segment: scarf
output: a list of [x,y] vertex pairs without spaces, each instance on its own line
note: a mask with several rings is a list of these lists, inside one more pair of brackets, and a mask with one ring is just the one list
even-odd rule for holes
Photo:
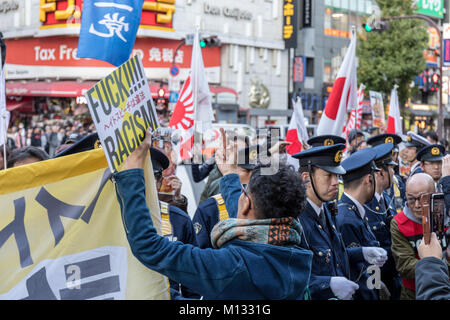
[[211,232],[211,240],[213,248],[219,248],[229,241],[234,240],[241,240],[258,243],[282,246],[288,246],[299,245],[301,241],[302,228],[298,221],[290,217],[286,217],[282,218],[276,218],[252,220],[231,218],[229,219],[223,220],[216,224]]

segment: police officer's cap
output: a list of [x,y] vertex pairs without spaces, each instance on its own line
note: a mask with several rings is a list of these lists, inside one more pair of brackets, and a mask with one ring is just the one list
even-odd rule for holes
[[69,147],[60,152],[53,157],[55,158],[65,156],[77,153],[94,149],[99,147],[100,145],[100,141],[97,133],[96,132],[88,135],[82,138],[75,143],[74,143]]
[[238,166],[247,170],[252,170],[257,167],[260,163],[260,153],[262,149],[262,147],[258,145],[251,145],[251,146],[239,149],[238,151],[238,155],[237,164]]
[[152,147],[150,149],[150,155],[152,163],[153,171],[156,172],[160,172],[168,168],[170,163],[168,157],[161,151],[156,148]]
[[370,173],[375,170],[376,171],[380,170],[375,164],[376,152],[369,148],[365,148],[357,151],[351,155],[342,162],[342,167],[346,170],[346,174],[342,176],[344,183],[352,181],[360,178]]
[[318,135],[320,136],[315,136],[308,139],[307,144],[313,147],[334,145],[340,143],[345,144],[346,140],[343,138],[339,136],[333,135]]
[[434,144],[427,146],[420,149],[417,155],[417,160],[420,161],[428,161],[432,162],[437,161],[441,161],[445,155],[445,147],[441,145],[437,144]]
[[391,143],[384,143],[376,146],[371,149],[376,152],[375,164],[379,167],[379,166],[388,165],[397,165],[397,163],[393,161],[392,157],[392,153],[395,146]]
[[402,138],[398,135],[389,133],[384,133],[386,134],[380,134],[372,137],[367,140],[367,144],[368,144],[373,147],[386,143],[392,143],[394,146],[394,148],[400,143],[402,142]]
[[341,165],[341,162],[345,145],[341,143],[337,144],[328,146],[322,146],[314,147],[309,149],[293,155],[293,157],[299,160],[300,167],[305,167],[309,165],[320,168],[328,172],[334,173],[340,175],[347,173]]
[[407,133],[407,141],[405,142],[405,146],[408,147],[416,147],[419,149],[420,149],[431,144],[427,139],[413,132],[409,131]]

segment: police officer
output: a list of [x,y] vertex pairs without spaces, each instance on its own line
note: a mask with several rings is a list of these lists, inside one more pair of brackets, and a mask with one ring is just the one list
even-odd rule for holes
[[445,150],[444,146],[437,144],[433,144],[428,146],[427,146],[420,149],[417,155],[417,159],[420,163],[420,166],[423,171],[431,176],[437,184],[442,176],[442,161],[445,154]]
[[[399,300],[401,288],[401,280],[395,266],[391,251],[391,243],[390,224],[391,220],[397,213],[394,206],[392,197],[391,199],[385,190],[389,190],[393,182],[394,172],[394,166],[397,165],[392,158],[392,152],[395,146],[391,143],[382,143],[371,149],[376,152],[375,165],[381,169],[375,173],[376,189],[375,195],[372,200],[364,204],[369,225],[376,238],[380,243],[381,247],[387,251],[388,259],[381,269],[381,279],[389,291],[391,300]],[[389,297],[382,297],[386,299]]]
[[307,189],[307,201],[306,206],[298,218],[304,230],[304,239],[302,245],[314,253],[309,288],[312,299],[331,299],[336,297],[345,300],[349,300],[358,288],[357,284],[350,280],[350,260],[362,260],[361,248],[351,249],[346,250],[335,221],[336,209],[336,199],[338,191],[338,175],[344,174],[345,170],[340,166],[343,150],[346,146],[340,143],[325,146],[321,145],[293,155],[299,162],[300,170]]
[[407,140],[405,143],[406,149],[405,151],[406,159],[410,164],[410,172],[408,178],[417,173],[424,172],[420,166],[420,161],[417,160],[417,154],[420,149],[426,146],[432,144],[428,140],[421,136],[410,131],[407,131]]
[[[307,142],[310,146],[314,147],[319,146],[325,146],[334,145],[339,143],[345,145],[347,141],[343,138],[339,136],[333,135],[318,135],[320,136],[315,136],[310,138]],[[343,191],[343,185],[342,181],[338,175],[339,185],[338,199],[339,199]]]
[[338,144],[344,144],[345,146],[346,141],[345,139],[339,136],[333,135],[318,135],[320,136],[315,136],[308,139],[307,144],[311,146],[311,147],[324,146],[328,146]]
[[[188,214],[179,208],[163,201],[159,201],[161,217],[162,235],[171,241],[180,241],[186,244],[190,244],[197,246],[197,242],[193,224]],[[169,159],[163,152],[151,146],[150,151],[151,158],[157,189],[158,191],[161,186],[163,178],[163,171],[169,167]],[[180,285],[176,282],[172,280],[169,280],[170,284],[171,298],[174,299],[181,299],[185,298],[194,299],[199,299],[200,295],[188,288]]]
[[[404,204],[406,200],[405,195],[405,183],[402,178],[399,174],[399,165],[397,164],[394,168],[394,174],[392,178],[392,185],[386,192],[390,198],[393,198],[394,205],[397,213],[402,212]],[[392,158],[393,162],[398,162],[398,152],[399,154],[398,144],[402,142],[402,138],[395,134],[385,133],[387,134],[383,134],[377,135],[368,139],[367,142],[371,147],[375,147],[382,144],[387,143],[391,143],[395,146],[392,151]]]
[[347,172],[343,175],[344,189],[344,193],[339,201],[338,208],[337,223],[342,235],[345,244],[347,248],[355,248],[362,247],[362,252],[365,260],[355,264],[351,264],[351,280],[358,283],[359,289],[355,295],[355,299],[360,300],[378,300],[378,291],[368,287],[369,272],[375,272],[375,288],[380,288],[379,269],[372,267],[373,263],[376,267],[381,267],[387,259],[387,252],[383,249],[379,247],[379,243],[370,228],[363,204],[371,200],[374,196],[376,183],[375,181],[374,172],[381,169],[376,167],[374,161],[376,153],[370,149],[366,148],[356,152],[343,161],[341,165]]
[[[220,193],[219,193],[203,201],[198,207],[192,219],[197,238],[197,241],[200,248],[212,248],[210,234],[213,228],[219,221],[231,218],[235,218],[237,213],[237,204],[225,202],[225,197]],[[237,162],[239,176],[242,184],[247,185],[251,175],[251,171],[258,165],[258,155],[259,145],[253,145],[253,146],[242,148],[238,150],[238,158],[243,160]],[[222,166],[218,163],[218,170]]]

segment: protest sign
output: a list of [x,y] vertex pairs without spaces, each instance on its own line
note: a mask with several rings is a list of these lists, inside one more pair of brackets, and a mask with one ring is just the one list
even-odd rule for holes
[[118,171],[124,161],[139,145],[143,141],[147,128],[151,127],[154,131],[159,125],[154,104],[141,60],[138,55],[135,55],[90,89],[85,94],[89,108],[110,168],[112,172]]
[[378,127],[380,128],[383,133],[386,128],[386,124],[384,107],[383,98],[380,92],[373,91],[369,91],[370,101],[371,106],[372,110],[373,122],[373,126]]
[[[2,212],[0,219],[0,299],[54,300],[105,299],[169,299],[169,288],[167,278],[149,269],[134,257],[128,243],[113,182],[108,178],[112,176],[101,148],[0,171],[0,205]],[[154,179],[150,166],[146,165],[144,171],[147,186],[146,199],[154,225],[159,233],[161,229],[161,220]]]

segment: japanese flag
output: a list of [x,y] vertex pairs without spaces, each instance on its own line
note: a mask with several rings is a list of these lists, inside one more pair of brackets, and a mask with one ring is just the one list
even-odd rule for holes
[[298,96],[296,103],[293,99],[293,115],[290,122],[286,136],[286,141],[291,142],[291,144],[286,147],[286,149],[290,155],[298,153],[302,150],[302,145],[304,145],[308,139],[308,136],[303,113],[301,100]]
[[169,127],[179,130],[181,138],[178,155],[179,160],[189,159],[193,156],[192,151],[194,140],[194,132],[202,133],[211,128],[211,125],[214,118],[211,102],[210,92],[201,52],[199,40],[199,33],[197,29],[194,38],[193,49],[191,63],[191,71],[182,88],[169,123]]
[[388,122],[387,133],[397,134],[398,135],[402,135],[403,130],[402,129],[402,122],[400,116],[398,97],[397,91],[398,85],[395,85],[391,92],[390,103],[388,119]]
[[352,31],[351,41],[333,86],[332,91],[326,105],[318,126],[317,135],[326,135],[324,134],[338,135],[342,135],[342,129],[345,125],[346,117],[348,111],[357,106],[357,89],[356,66],[356,35],[355,31]]

